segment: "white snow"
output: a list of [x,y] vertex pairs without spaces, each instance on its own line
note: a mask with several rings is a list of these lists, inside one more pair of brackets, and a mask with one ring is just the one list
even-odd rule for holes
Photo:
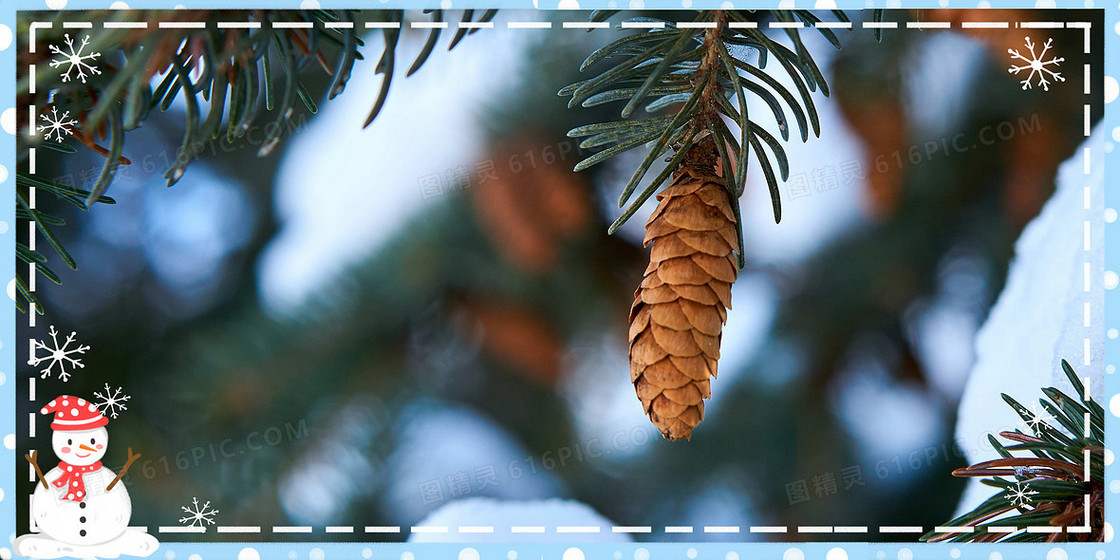
[[[562,541],[566,543],[607,542],[628,542],[632,539],[625,533],[615,533],[610,529],[614,524],[587,505],[576,501],[557,499],[525,501],[507,501],[485,498],[471,498],[450,503],[431,514],[417,525],[428,527],[448,527],[447,533],[412,532],[409,537],[408,542],[549,542]],[[556,527],[599,527],[599,533],[557,533]],[[545,532],[511,532],[510,527],[545,527]],[[460,527],[477,528],[493,528],[493,532],[463,532]]]
[[938,138],[953,134],[958,131],[971,94],[971,85],[981,72],[986,71],[987,55],[987,45],[981,41],[955,33],[929,34],[907,54],[903,64],[905,75],[903,82],[903,100],[908,118],[914,128],[914,138]]
[[[1059,364],[1065,358],[1082,378],[1089,377],[1092,396],[1099,398],[1103,384],[1103,219],[1104,178],[1102,160],[1104,138],[1099,129],[1083,144],[1093,153],[1091,173],[1085,176],[1082,148],[1058,170],[1056,192],[1033,221],[1024,230],[1018,242],[1006,285],[976,340],[976,361],[959,408],[956,437],[970,464],[998,457],[986,442],[987,434],[1016,428],[1022,421],[999,396],[1005,392],[1029,408],[1042,397],[1041,388],[1051,386],[1073,392]],[[974,479],[969,485],[957,509],[969,511],[994,492]],[[1090,243],[1085,250],[1085,221],[1090,222]],[[1089,291],[1085,291],[1085,263],[1090,266]],[[1085,188],[1089,188],[1089,211],[1085,207]],[[1084,305],[1090,304],[1087,328]],[[1090,348],[1087,356],[1084,349],[1086,339]]]
[[141,530],[129,528],[121,536],[107,542],[93,545],[77,545],[66,543],[35,534],[24,535],[14,540],[13,551],[15,556],[40,559],[69,558],[100,559],[113,559],[121,556],[148,557],[158,549],[159,543],[154,537]]
[[561,483],[552,471],[566,468],[550,458],[547,465],[543,455],[534,455],[498,424],[471,409],[451,407],[446,403],[429,401],[408,406],[400,415],[396,449],[387,460],[385,480],[391,482],[383,495],[385,510],[396,516],[401,524],[412,523],[440,507],[457,499],[486,496],[508,499],[539,499],[555,496],[562,491]]
[[[263,254],[258,275],[265,304],[279,313],[291,310],[348,266],[360,261],[390,238],[409,219],[444,197],[426,200],[419,181],[436,176],[442,187],[445,173],[462,165],[473,166],[482,159],[483,133],[476,121],[485,104],[511,85],[524,45],[535,36],[525,33],[478,33],[465,40],[448,54],[445,39],[418,73],[405,79],[404,73],[427,33],[404,33],[398,52],[398,66],[384,110],[366,130],[361,128],[380,87],[382,76],[374,74],[375,58],[357,62],[345,93],[323,105],[308,127],[290,140],[278,172],[276,203],[282,229]],[[380,37],[370,35],[367,39],[366,57],[382,48]]]

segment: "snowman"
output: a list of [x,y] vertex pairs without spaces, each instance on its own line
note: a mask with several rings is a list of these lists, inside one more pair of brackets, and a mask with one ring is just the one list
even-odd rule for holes
[[42,414],[54,413],[52,443],[53,451],[60,460],[59,465],[44,475],[38,466],[36,450],[26,456],[37,474],[38,480],[31,502],[31,514],[40,533],[21,536],[14,543],[15,555],[41,559],[65,557],[92,558],[114,558],[122,554],[146,557],[158,548],[158,541],[146,532],[128,528],[131,512],[131,503],[128,492],[120,480],[131,465],[140,456],[128,448],[128,458],[120,473],[116,474],[101,464],[108,444],[107,419],[94,404],[77,397],[63,394],[41,409]]

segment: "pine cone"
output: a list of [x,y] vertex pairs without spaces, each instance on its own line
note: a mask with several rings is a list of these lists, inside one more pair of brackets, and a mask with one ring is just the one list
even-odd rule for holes
[[631,379],[645,411],[658,429],[669,440],[690,438],[692,430],[703,420],[705,398],[710,398],[710,378],[716,378],[722,330],[730,306],[731,288],[738,271],[733,253],[737,238],[735,219],[722,176],[718,171],[714,145],[709,141],[695,144],[674,174],[673,183],[657,195],[659,203],[646,225],[645,246],[652,245],[650,261],[631,308],[629,337]]

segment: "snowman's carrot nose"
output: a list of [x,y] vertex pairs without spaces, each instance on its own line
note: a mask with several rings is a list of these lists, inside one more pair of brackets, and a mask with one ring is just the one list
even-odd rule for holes
[[80,449],[91,452],[95,452],[96,450],[84,444],[80,444],[79,447]]

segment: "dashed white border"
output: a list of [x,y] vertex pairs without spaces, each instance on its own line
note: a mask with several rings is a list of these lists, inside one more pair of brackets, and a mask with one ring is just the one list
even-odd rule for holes
[[[1018,22],[976,21],[959,23],[962,29],[1007,29],[1013,25],[1021,29],[1081,28],[1084,32],[1084,53],[1089,54],[1091,46],[1091,22]],[[1084,495],[1086,516],[1084,525],[1063,527],[1045,526],[986,526],[988,533],[1013,533],[1024,529],[1029,533],[1086,533],[1091,531],[1089,512],[1090,494]],[[218,29],[261,29],[265,23],[276,29],[313,28],[313,22],[251,22],[239,20],[215,22]],[[800,534],[867,534],[871,528],[867,526],[798,526],[793,529]],[[767,23],[770,29],[795,29],[809,27],[824,29],[852,29],[852,22],[816,22],[810,26],[800,22],[775,22]],[[1084,327],[1091,328],[1089,297],[1092,268],[1087,256],[1084,265]],[[156,23],[159,29],[206,29],[207,21],[161,21]],[[594,534],[608,528],[597,526],[559,526],[550,528],[556,534]],[[885,526],[877,527],[878,534],[922,534],[926,532],[923,526]],[[156,531],[167,534],[205,534],[208,528],[192,526],[159,526]],[[218,534],[261,534],[262,526],[219,526],[214,527]],[[310,534],[316,532],[315,526],[277,526],[267,527],[274,534]],[[510,21],[505,24],[508,29],[552,29],[550,21]],[[104,29],[147,29],[149,22],[107,21],[102,23]],[[36,30],[52,28],[53,22],[30,22],[28,53],[36,53]],[[951,22],[928,21],[924,22],[906,22],[906,29],[951,29]],[[649,534],[655,530],[653,526],[609,526],[610,533]],[[610,29],[610,22],[565,22],[561,26],[566,29]],[[409,526],[408,531],[414,534],[443,534],[452,532],[450,526],[419,526]],[[666,22],[639,22],[620,22],[619,29],[665,29]],[[958,534],[977,532],[982,528],[967,526],[934,526],[935,533]],[[700,526],[705,534],[739,534],[744,526]],[[785,534],[791,529],[786,526],[746,526],[748,533]],[[401,526],[366,526],[359,529],[366,534],[401,534]],[[459,526],[454,529],[459,534],[493,534],[497,529],[493,526]],[[447,29],[449,22],[415,21],[408,24],[415,29]],[[898,22],[863,21],[859,24],[866,29],[898,29]],[[509,533],[546,533],[550,529],[544,526],[509,526]],[[360,528],[353,526],[324,526],[321,531],[330,534],[353,534]],[[494,28],[494,22],[459,21],[455,26],[461,29]],[[716,28],[713,22],[680,21],[673,24],[679,28]],[[364,22],[367,29],[401,29],[401,22]],[[694,526],[663,526],[665,534],[693,534]],[[1084,220],[1083,251],[1090,252],[1091,220]],[[1084,103],[1084,137],[1090,136],[1091,104]],[[63,29],[93,29],[93,22],[62,22]],[[29,266],[28,290],[36,292],[36,265],[33,261]],[[353,29],[353,22],[322,22],[326,29]],[[727,22],[730,29],[751,29],[759,27],[757,22]],[[37,224],[32,220],[29,225],[29,249],[35,250]],[[29,148],[28,169],[33,176],[36,172],[36,148]],[[1090,95],[1090,64],[1084,64],[1084,95]],[[28,66],[30,80],[29,93],[35,94],[36,64]],[[1090,337],[1084,336],[1084,366],[1090,366]],[[1090,147],[1083,149],[1084,175],[1090,175]],[[29,107],[29,135],[35,135],[35,105]],[[36,210],[36,189],[33,185],[29,190],[28,207]],[[28,394],[30,402],[36,399],[35,377],[31,376]],[[30,414],[28,434],[35,439],[35,413]],[[1084,479],[1090,481],[1089,450],[1086,451]],[[1084,209],[1091,210],[1089,186],[1085,186]],[[1083,380],[1085,400],[1091,400],[1088,376]],[[1091,431],[1089,413],[1085,413],[1085,436],[1089,438]],[[28,310],[28,325],[35,328],[36,312]],[[29,465],[30,482],[37,480],[33,468]],[[32,517],[30,526],[34,529],[35,523]]]
[[[1042,29],[1079,28],[1085,31],[1085,54],[1090,50],[1091,22],[1058,22],[1036,21],[1013,22],[1003,21],[966,21],[959,24],[962,29],[1006,29],[1012,27],[1024,29]],[[671,25],[666,22],[626,21],[613,25],[609,22],[563,21],[560,26],[565,29],[666,29]],[[310,28],[316,24],[309,22],[266,22],[237,20],[216,22],[216,27],[220,29],[238,28],[245,29],[258,29],[267,25],[277,29]],[[795,29],[806,28],[829,29],[853,29],[857,24],[845,21],[794,22],[772,21],[764,24],[771,29]],[[406,24],[413,29],[447,29],[453,26],[459,29],[487,29],[496,27],[494,22],[463,21],[453,22],[413,21]],[[161,21],[155,24],[162,29],[206,29],[208,21]],[[510,29],[552,29],[553,21],[507,21],[503,25]],[[952,29],[953,23],[948,21],[909,21],[903,26],[908,29]],[[106,21],[101,23],[105,29],[147,29],[151,23],[145,21]],[[864,21],[857,23],[863,29],[899,29],[899,22],[887,21]],[[35,54],[35,34],[38,29],[52,28],[53,22],[32,22],[29,28],[29,53]],[[693,28],[708,29],[717,27],[714,22],[678,21],[670,23],[673,27],[683,29]],[[362,23],[366,29],[402,29],[402,22],[385,22],[372,21]],[[329,29],[351,29],[355,27],[354,22],[321,22],[322,27]],[[752,29],[760,27],[758,22],[743,22],[733,21],[726,24],[729,29]],[[92,29],[93,22],[63,22],[62,27],[69,29]]]
[[314,529],[310,526],[273,526],[271,529],[274,534],[295,534],[312,533]]
[[218,526],[216,529],[218,533],[243,534],[250,533],[261,533],[261,526]]

